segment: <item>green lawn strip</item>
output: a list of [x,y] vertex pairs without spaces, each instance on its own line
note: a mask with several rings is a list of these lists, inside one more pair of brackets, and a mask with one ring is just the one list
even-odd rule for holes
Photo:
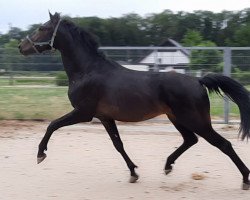
[[[50,120],[56,118],[57,118],[70,111],[72,108],[68,99],[67,94],[67,87],[45,87],[47,88],[39,87],[32,87],[28,88],[18,87],[0,87],[0,119],[46,119]],[[218,117],[223,118],[224,114],[224,100],[218,94],[213,93],[209,95],[211,110],[211,115],[214,117]],[[230,103],[230,117],[239,117],[239,111],[237,105],[233,103]]]
[[63,87],[51,88],[27,88],[5,87],[7,88],[2,87],[0,90],[0,119],[53,119],[58,117],[68,112],[72,109],[69,101],[67,95],[67,88]]

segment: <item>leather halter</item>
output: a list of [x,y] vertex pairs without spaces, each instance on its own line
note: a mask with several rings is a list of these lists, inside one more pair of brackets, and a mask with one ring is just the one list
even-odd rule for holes
[[33,48],[36,52],[37,53],[41,53],[43,52],[39,52],[36,46],[41,46],[48,45],[52,48],[50,49],[51,51],[54,50],[54,46],[53,48],[55,38],[57,33],[57,31],[61,21],[61,19],[60,19],[57,24],[55,28],[52,36],[50,40],[43,42],[36,42],[32,41],[30,37],[29,36],[28,34],[26,37],[26,38],[31,44]]

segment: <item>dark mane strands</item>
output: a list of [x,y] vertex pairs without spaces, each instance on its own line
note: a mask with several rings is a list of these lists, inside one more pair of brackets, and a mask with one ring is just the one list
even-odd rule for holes
[[86,50],[92,53],[94,53],[98,55],[98,56],[105,57],[105,55],[98,49],[99,47],[98,38],[97,36],[82,28],[78,26],[77,26],[72,22],[65,19],[61,21],[63,22],[61,23],[65,24],[70,32],[74,37],[73,38],[78,41],[77,42],[82,44],[82,46],[87,47]]

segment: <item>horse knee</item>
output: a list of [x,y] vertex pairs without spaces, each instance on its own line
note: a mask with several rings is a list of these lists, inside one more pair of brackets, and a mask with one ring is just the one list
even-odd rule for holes
[[48,125],[47,130],[47,132],[53,132],[57,130],[58,129],[56,125],[56,122],[52,122]]

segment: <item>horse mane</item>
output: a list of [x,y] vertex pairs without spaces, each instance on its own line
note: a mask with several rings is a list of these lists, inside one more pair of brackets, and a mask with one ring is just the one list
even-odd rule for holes
[[85,49],[91,53],[96,54],[100,56],[105,57],[103,53],[99,51],[99,44],[97,41],[97,36],[84,29],[80,27],[75,25],[73,22],[69,21],[66,19],[65,18],[62,22],[65,24],[72,35],[74,39],[78,44],[79,42],[82,46],[86,47]]

